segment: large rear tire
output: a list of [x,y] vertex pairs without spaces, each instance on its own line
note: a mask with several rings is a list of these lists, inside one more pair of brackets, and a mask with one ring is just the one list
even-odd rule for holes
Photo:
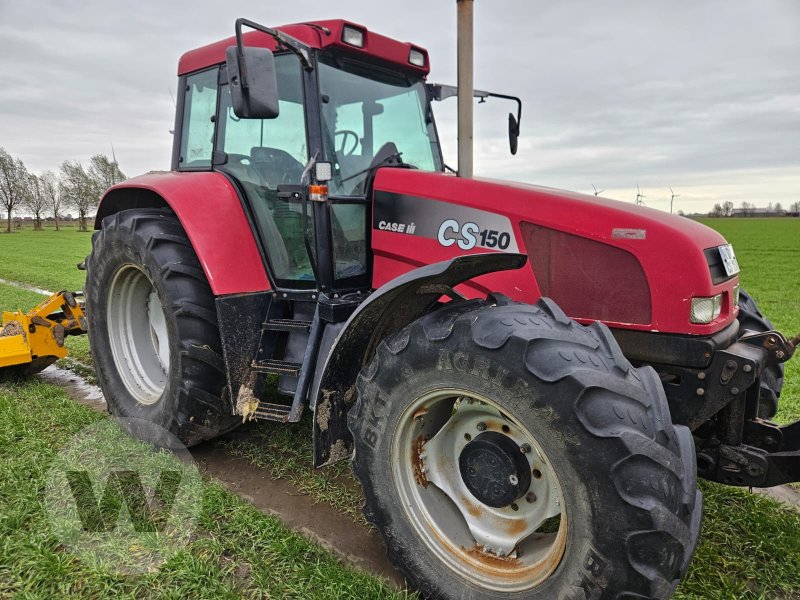
[[358,378],[358,400],[348,418],[355,441],[354,471],[364,488],[366,516],[383,535],[390,558],[420,590],[434,598],[552,599],[603,598],[669,598],[687,569],[699,535],[703,501],[697,489],[693,439],[687,428],[672,424],[662,386],[652,368],[633,368],[621,353],[609,331],[602,323],[582,328],[546,299],[531,307],[496,296],[488,301],[457,302],[423,317],[379,345],[375,357]]
[[[784,371],[784,364],[771,365],[761,373],[759,402],[759,417],[766,419],[772,418],[777,412],[779,400],[783,385]],[[759,333],[776,329],[771,321],[762,314],[755,300],[745,290],[741,289],[739,299],[739,312],[738,319],[740,326],[740,334],[747,330],[754,331]]]
[[234,428],[241,420],[233,416],[226,388],[226,380],[213,294],[189,240],[174,214],[165,208],[121,211],[104,219],[100,230],[93,235],[92,252],[87,260],[86,304],[89,336],[96,373],[111,414],[155,423],[175,436],[186,446],[192,446]]

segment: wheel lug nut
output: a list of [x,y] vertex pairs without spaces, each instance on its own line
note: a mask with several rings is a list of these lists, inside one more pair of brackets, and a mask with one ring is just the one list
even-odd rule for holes
[[530,503],[534,503],[537,499],[536,495],[532,492],[529,492],[525,497],[527,502]]
[[464,439],[467,441],[470,441],[472,439],[470,434],[469,433],[465,433],[464,435]]
[[510,506],[513,511],[518,511],[519,509],[518,505],[516,503],[512,503]]
[[531,452],[531,448],[530,444],[525,443],[520,446],[520,452],[524,454],[527,453]]
[[517,485],[519,481],[517,476],[513,474],[509,476],[509,482],[513,485]]
[[482,432],[486,430],[486,424],[482,422],[479,422],[477,425],[477,430]]

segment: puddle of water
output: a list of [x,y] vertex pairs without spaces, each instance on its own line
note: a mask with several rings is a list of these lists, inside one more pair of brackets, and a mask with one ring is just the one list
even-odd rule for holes
[[74,398],[86,403],[93,403],[105,405],[105,401],[101,389],[97,386],[88,383],[78,375],[72,371],[52,365],[46,368],[37,375],[39,377],[49,383],[55,384],[65,388],[69,395]]
[[7,280],[0,277],[0,283],[21,289],[33,292],[47,296],[51,296],[55,293],[47,290],[46,290],[30,285],[15,281]]

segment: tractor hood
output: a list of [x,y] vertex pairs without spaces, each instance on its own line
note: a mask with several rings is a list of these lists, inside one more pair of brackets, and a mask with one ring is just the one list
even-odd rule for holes
[[[736,317],[735,297],[739,276],[726,273],[719,248],[728,244],[719,233],[695,221],[642,206],[555,189],[496,180],[460,178],[445,174],[386,168],[379,171],[374,185],[373,238],[375,288],[411,268],[466,253],[493,252],[519,252],[529,255],[529,264],[520,271],[489,274],[471,283],[470,296],[496,290],[518,300],[532,302],[544,295],[553,298],[570,316],[584,322],[601,320],[612,326],[643,330],[710,335],[730,324]],[[722,297],[720,315],[707,324],[689,322],[692,297]]]

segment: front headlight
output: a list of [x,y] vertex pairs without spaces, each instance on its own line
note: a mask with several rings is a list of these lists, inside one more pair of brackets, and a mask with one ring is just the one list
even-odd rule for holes
[[722,302],[722,294],[718,294],[712,297],[696,297],[691,299],[691,305],[690,322],[697,324],[706,324],[711,323],[714,319],[718,318],[721,312]]

